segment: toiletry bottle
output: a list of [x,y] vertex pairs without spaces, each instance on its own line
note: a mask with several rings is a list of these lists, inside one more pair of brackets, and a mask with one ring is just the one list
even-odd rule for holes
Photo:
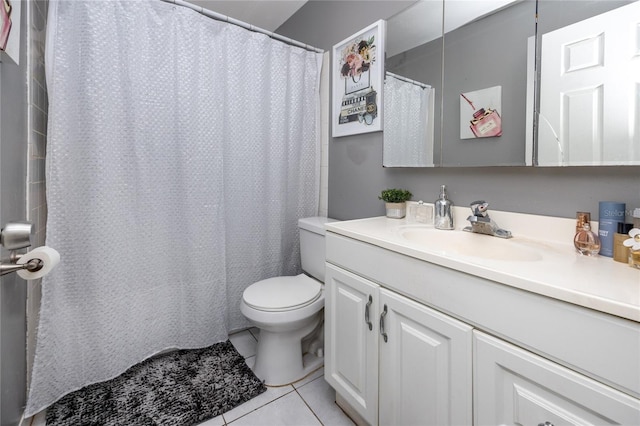
[[434,208],[435,210],[434,225],[436,229],[450,230],[454,229],[454,224],[452,208],[453,206],[452,202],[447,198],[446,189],[446,185],[441,185],[441,189],[440,196],[435,202]]
[[634,251],[630,249],[629,248],[628,265],[636,269],[640,269],[640,251]]
[[625,220],[625,203],[613,202],[599,202],[599,222],[598,233],[601,243],[600,255],[609,257],[613,257],[613,237],[617,230],[617,223]]
[[433,206],[426,204],[420,200],[418,203],[416,217],[416,221],[422,223],[433,223]]
[[623,242],[629,238],[628,232],[633,228],[633,224],[626,224],[623,222],[619,222],[617,227],[617,231],[614,235],[613,258],[614,261],[625,263],[628,263],[629,253],[629,248],[623,245]]
[[587,256],[597,256],[601,248],[599,237],[595,233],[591,231],[590,224],[589,222],[584,222],[582,230],[575,234],[574,241],[574,245],[577,251],[581,254]]
[[577,212],[576,215],[576,228],[575,232],[577,233],[581,231],[583,228],[584,223],[590,223],[591,219],[590,212]]

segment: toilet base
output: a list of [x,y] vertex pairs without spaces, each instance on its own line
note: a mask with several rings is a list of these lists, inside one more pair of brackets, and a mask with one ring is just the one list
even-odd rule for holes
[[[253,370],[257,377],[264,381],[265,385],[274,386],[287,385],[299,380],[322,366],[324,362],[323,349],[316,341],[323,341],[319,339],[314,339],[307,345],[309,350],[316,351],[303,354],[302,339],[310,334],[323,332],[322,319],[320,318],[312,322],[302,329],[295,333],[279,333],[261,329],[258,339],[257,353]],[[318,316],[322,316],[322,310]]]

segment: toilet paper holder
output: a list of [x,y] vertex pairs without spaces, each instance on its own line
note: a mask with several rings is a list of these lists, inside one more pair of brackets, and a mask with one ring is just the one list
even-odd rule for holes
[[18,260],[22,257],[22,254],[18,254],[17,250],[31,246],[35,228],[33,224],[25,221],[26,222],[15,222],[7,223],[4,228],[0,231],[0,244],[10,251],[8,263],[4,261],[0,262],[0,275],[3,275],[21,270],[27,270],[33,272],[40,270],[43,266],[43,262],[38,259],[32,259],[28,262],[21,264],[17,264]]

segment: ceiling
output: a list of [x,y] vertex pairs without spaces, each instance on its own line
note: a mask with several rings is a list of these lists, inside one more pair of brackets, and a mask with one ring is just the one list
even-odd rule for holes
[[260,28],[273,32],[279,27],[300,8],[308,1],[306,0],[198,0],[186,0],[191,3],[216,12],[239,20],[253,25]]

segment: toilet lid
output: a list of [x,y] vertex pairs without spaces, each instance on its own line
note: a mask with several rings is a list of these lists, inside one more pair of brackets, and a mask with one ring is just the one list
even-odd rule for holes
[[265,311],[287,311],[303,307],[310,304],[319,298],[322,293],[322,287],[320,282],[303,274],[296,276],[283,276],[270,278],[254,283],[244,290],[243,295],[244,302],[249,306],[255,309]]

